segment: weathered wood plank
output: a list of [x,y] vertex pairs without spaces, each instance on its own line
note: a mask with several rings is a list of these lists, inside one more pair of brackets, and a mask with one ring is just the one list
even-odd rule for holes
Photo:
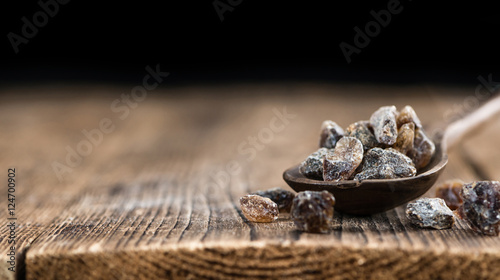
[[[14,166],[19,170],[19,250],[25,250],[26,274],[27,279],[64,278],[87,279],[211,278],[228,279],[271,277],[310,279],[321,277],[337,279],[357,278],[386,279],[460,278],[493,279],[500,271],[500,238],[480,236],[460,222],[452,229],[439,231],[418,229],[405,220],[403,207],[368,217],[357,217],[336,213],[332,232],[324,235],[301,233],[296,231],[288,215],[282,215],[277,222],[268,224],[249,223],[241,214],[237,197],[252,191],[285,185],[280,176],[283,170],[300,161],[316,148],[319,126],[324,119],[333,119],[343,126],[355,121],[368,118],[370,113],[383,104],[413,105],[426,126],[444,119],[442,112],[451,104],[461,102],[471,89],[419,87],[384,87],[296,84],[288,85],[271,84],[252,86],[171,88],[175,94],[151,95],[122,121],[109,107],[124,89],[102,88],[88,98],[60,100],[58,94],[46,100],[16,100],[5,96],[0,104],[0,128],[13,134],[0,134],[1,167]],[[116,126],[88,156],[59,182],[51,169],[52,160],[65,161],[67,145],[73,148],[83,139],[81,129],[94,129],[102,118],[110,118]],[[450,163],[440,181],[458,177],[464,180],[479,179],[458,149],[450,153]],[[487,130],[488,140],[478,135],[476,141],[487,143],[496,130]],[[2,276],[13,278],[2,260]],[[6,241],[4,237],[0,242],[4,260]],[[283,119],[284,110],[293,116]],[[6,214],[0,211],[0,216],[5,222]],[[2,237],[7,233],[2,226]],[[18,89],[25,95],[27,89]]]

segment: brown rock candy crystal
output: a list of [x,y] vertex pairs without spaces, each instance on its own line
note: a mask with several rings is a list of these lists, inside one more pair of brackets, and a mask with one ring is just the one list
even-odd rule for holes
[[413,163],[410,158],[391,148],[386,149],[374,148],[367,152],[364,158],[362,169],[362,172],[358,173],[355,177],[356,180],[374,179],[394,179],[398,178],[411,177],[416,175],[416,170]]
[[334,148],[338,140],[344,136],[344,130],[336,123],[330,120],[326,120],[322,123],[319,144],[320,148],[324,147],[329,149]]
[[428,165],[432,158],[435,152],[435,145],[425,133],[422,129],[416,129],[415,133],[414,144],[413,149],[409,151],[408,155],[414,163],[418,171]]
[[462,204],[462,200],[460,196],[460,192],[462,188],[464,183],[459,180],[449,180],[438,186],[435,193],[437,198],[441,198],[445,201],[447,205],[451,210],[455,210]]
[[416,128],[420,128],[422,127],[421,122],[413,108],[411,106],[407,105],[402,109],[397,117],[397,126],[398,128],[407,123],[414,123],[414,124]]
[[299,172],[306,177],[311,179],[315,179],[322,180],[323,178],[323,164],[325,156],[330,150],[326,148],[320,148],[315,152],[308,156],[306,160],[302,162],[299,168]]
[[279,212],[278,205],[269,198],[262,197],[258,195],[246,195],[240,198],[240,203],[242,212],[246,218],[250,221],[255,222],[272,222],[278,218]]
[[397,126],[396,121],[397,111],[395,106],[385,106],[381,107],[371,115],[370,122],[373,128],[375,136],[378,142],[384,144],[389,145],[393,145],[396,141],[398,132],[397,131]]
[[343,137],[338,142],[333,152],[334,153],[328,153],[325,157],[323,165],[323,179],[326,181],[335,181],[348,180],[362,161],[363,157],[363,145],[357,138],[351,137]]
[[458,215],[469,224],[471,228],[477,232],[493,236],[497,236],[500,231],[500,183],[497,181],[479,181],[464,185],[460,193],[463,203],[457,210]]
[[398,135],[396,142],[393,147],[396,150],[406,155],[409,151],[413,149],[414,143],[414,136],[415,124],[413,123],[405,123],[399,128]]
[[413,223],[421,227],[425,228],[429,228],[442,229],[451,228],[454,222],[454,217],[453,213],[446,205],[443,199],[437,198],[421,198],[414,202],[407,205],[406,212],[407,218]]
[[279,210],[285,212],[289,212],[290,210],[293,199],[295,197],[295,193],[292,192],[278,187],[277,188],[273,188],[268,190],[258,191],[252,194],[268,198],[270,199],[278,205]]
[[360,121],[352,124],[347,127],[346,132],[346,136],[354,137],[358,139],[363,145],[364,151],[366,151],[374,147],[380,146],[377,140],[371,130],[370,131],[371,126],[369,121]]
[[324,233],[329,232],[333,219],[335,200],[334,196],[330,193],[326,191],[306,191],[302,192],[299,192],[294,199],[291,210],[291,216],[295,224],[299,230],[308,232],[319,233]]

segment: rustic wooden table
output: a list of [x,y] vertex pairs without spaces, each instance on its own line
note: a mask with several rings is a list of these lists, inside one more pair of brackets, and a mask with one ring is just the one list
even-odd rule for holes
[[[121,94],[130,92],[131,88],[102,86],[53,86],[14,88],[3,88],[0,103],[0,162],[2,178],[0,279],[159,279],[163,278],[218,279],[277,278],[300,279],[500,279],[500,238],[475,234],[461,221],[449,230],[425,230],[414,227],[405,217],[403,207],[369,217],[357,217],[336,213],[332,232],[328,234],[309,234],[296,231],[288,215],[282,215],[277,222],[262,224],[249,223],[240,212],[238,198],[251,191],[279,186],[287,188],[281,177],[284,169],[299,162],[316,148],[319,127],[323,119],[332,119],[345,126],[357,120],[366,119],[379,106],[393,104],[399,107],[412,104],[426,126],[442,122],[449,117],[448,113],[471,107],[475,89],[428,86],[394,87],[291,83],[250,85],[175,87],[153,91],[141,102],[121,100]],[[451,151],[449,164],[439,182],[458,177],[465,181],[500,178],[500,152],[498,145],[500,119],[496,119]],[[15,216],[9,216],[7,190],[8,168],[15,168]],[[9,270],[11,230],[8,225],[15,220],[15,274]]]

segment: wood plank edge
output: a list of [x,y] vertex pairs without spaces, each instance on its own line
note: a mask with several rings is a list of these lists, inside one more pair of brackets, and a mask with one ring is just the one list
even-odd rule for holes
[[351,246],[341,246],[333,244],[314,245],[298,242],[242,242],[242,244],[192,244],[145,250],[109,251],[98,251],[91,253],[53,254],[27,254],[26,265],[26,279],[184,279],[188,278],[203,279],[213,278],[222,279],[275,278],[304,279],[328,278],[385,279],[495,279],[500,273],[500,252],[493,251],[464,253],[446,250],[434,251],[428,249],[416,250],[406,250],[399,248],[375,248]]

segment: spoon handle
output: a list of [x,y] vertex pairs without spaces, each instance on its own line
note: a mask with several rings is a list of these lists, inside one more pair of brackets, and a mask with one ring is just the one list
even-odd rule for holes
[[452,123],[447,127],[443,137],[444,151],[449,150],[455,146],[463,137],[472,132],[491,119],[498,113],[500,112],[500,95],[497,95],[489,100],[479,108],[473,112],[463,118],[456,121]]

